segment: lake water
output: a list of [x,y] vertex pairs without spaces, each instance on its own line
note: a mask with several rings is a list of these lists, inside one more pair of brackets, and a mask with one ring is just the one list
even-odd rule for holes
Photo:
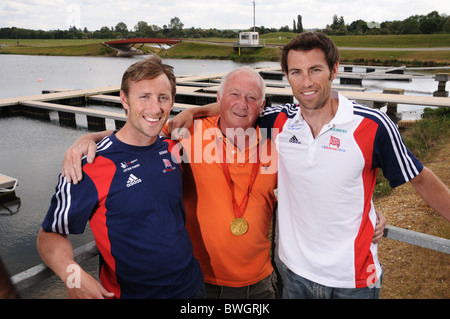
[[[58,125],[20,117],[0,118],[0,173],[20,179],[16,193],[19,200],[0,205],[0,255],[11,276],[41,263],[35,244],[36,237],[54,191],[65,150],[80,136],[88,132],[86,128],[81,127],[75,128],[62,127]],[[83,89],[119,85],[123,73],[129,65],[146,57],[140,56],[129,58],[101,57],[61,57],[0,55],[0,98],[24,96],[39,94],[46,89]],[[226,72],[243,64],[229,61],[191,60],[165,60],[174,67],[175,75],[211,74]],[[370,91],[381,91],[385,88],[404,88],[406,94],[431,95],[437,88],[437,82],[430,78],[403,82],[364,81],[362,85]],[[61,283],[53,278],[45,283],[21,293],[24,298],[58,298],[65,293]],[[93,240],[89,229],[85,235],[71,237],[73,246],[77,247]],[[278,66],[278,63],[268,62],[248,64],[255,67]],[[417,116],[416,112],[421,107],[406,107],[406,115]],[[92,272],[96,272],[95,263],[89,265]]]
[[[40,94],[45,89],[85,89],[119,85],[123,74],[127,67],[138,60],[147,58],[147,56],[137,56],[129,58],[109,57],[65,57],[41,56],[0,55],[0,98],[7,97],[13,97]],[[243,64],[230,61],[188,60],[171,59],[166,61],[174,67],[175,75],[210,74],[225,72]],[[271,62],[261,62],[248,65],[257,66],[273,66],[279,64]]]

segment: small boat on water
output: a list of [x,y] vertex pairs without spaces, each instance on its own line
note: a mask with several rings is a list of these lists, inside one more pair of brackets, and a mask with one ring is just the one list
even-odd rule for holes
[[1,174],[0,175],[0,203],[3,202],[8,201],[15,198],[15,190],[18,185],[18,179]]

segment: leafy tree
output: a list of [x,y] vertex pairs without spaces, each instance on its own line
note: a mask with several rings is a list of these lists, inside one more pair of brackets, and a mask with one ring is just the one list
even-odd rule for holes
[[346,34],[347,32],[347,28],[345,24],[343,16],[339,17],[335,14],[334,16],[333,14],[333,22],[331,25],[327,25],[327,27],[324,31],[329,34],[342,35]]
[[114,31],[121,34],[123,38],[126,38],[128,36],[129,32],[127,25],[123,22],[119,22],[116,26]]
[[178,17],[175,17],[171,19],[168,27],[173,30],[182,30],[184,26],[184,25]]
[[169,25],[168,24],[169,31],[170,29],[169,35],[175,37],[182,37],[183,35],[183,29],[184,25],[178,17],[175,17],[171,19]]
[[443,30],[443,27],[445,23],[445,17],[441,17],[437,11],[431,11],[427,16],[423,17],[420,21],[420,26],[419,28],[421,33],[426,34],[438,33],[439,32]]
[[369,29],[368,25],[367,24],[364,20],[355,20],[357,21],[353,21],[348,27],[348,31],[351,33],[356,34],[366,34]]
[[143,21],[139,21],[134,27],[135,32],[135,36],[140,37],[150,37],[151,33],[151,29],[147,22]]
[[303,32],[302,17],[303,16],[299,15],[297,17],[297,31],[298,33],[302,33]]
[[[164,25],[162,28],[156,25],[150,25],[144,21],[140,21],[135,25],[133,30],[129,30],[124,22],[120,22],[114,27],[110,27],[102,26],[99,31],[89,32],[86,27],[82,31],[71,25],[68,30],[53,30],[49,31],[25,29],[13,27],[0,28],[0,39],[59,39],[88,38],[149,37],[190,37],[194,38],[209,37],[216,37],[233,38],[237,37],[237,32],[233,30],[224,30],[210,29],[204,30],[197,28],[184,29],[184,25],[178,17],[173,17],[168,25]],[[368,23],[360,19],[353,21],[350,25],[345,25],[344,16],[333,15],[333,20],[331,25],[327,25],[322,31],[331,35],[362,34],[420,34],[443,33],[450,33],[450,17],[445,14],[440,15],[437,11],[433,11],[426,15],[413,15],[402,21],[385,21],[375,28],[373,22]],[[256,28],[261,35],[276,32],[289,32],[290,28],[287,25],[280,28],[268,28],[261,26]],[[293,31],[299,33],[303,32],[302,17],[298,14],[297,21],[293,20]],[[252,25],[248,30],[254,30]]]
[[399,29],[399,33],[402,34],[419,34],[420,32],[419,16],[415,15],[408,18],[404,20],[400,23]]
[[443,24],[442,32],[446,33],[450,33],[450,17],[448,17]]

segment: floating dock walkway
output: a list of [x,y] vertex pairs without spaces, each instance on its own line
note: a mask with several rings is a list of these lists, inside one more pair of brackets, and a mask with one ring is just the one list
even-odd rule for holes
[[[117,129],[121,127],[126,120],[126,116],[121,105],[119,96],[120,86],[110,86],[99,88],[79,90],[54,90],[49,93],[31,96],[0,99],[0,116],[5,116],[22,114],[44,119],[50,119],[49,111],[57,112],[60,124],[76,126],[76,115],[86,116],[89,130],[106,130],[105,120],[114,120]],[[177,93],[173,113],[175,114],[183,109],[215,102],[221,79],[226,73],[177,77]],[[366,92],[363,87],[338,85],[332,87],[351,100],[355,100],[368,104],[372,102],[379,107],[384,104],[393,105],[399,104],[418,105],[437,107],[450,107],[450,98],[442,96],[427,96],[405,95],[399,90],[385,90],[388,92]],[[288,82],[279,80],[283,77],[280,67],[255,69],[264,77],[266,84],[266,98],[268,102],[285,103],[293,102],[294,98]],[[398,78],[399,74],[390,74],[389,72],[403,71],[405,68],[381,68],[377,71],[368,73],[363,77],[372,76],[393,77]],[[99,110],[85,105],[90,104],[102,104],[118,107],[108,110]],[[448,73],[444,78],[441,73],[439,88],[445,90],[445,82],[450,77]],[[346,71],[338,73],[340,77],[352,75],[357,76],[361,74],[349,72],[349,68],[354,66],[348,66]]]

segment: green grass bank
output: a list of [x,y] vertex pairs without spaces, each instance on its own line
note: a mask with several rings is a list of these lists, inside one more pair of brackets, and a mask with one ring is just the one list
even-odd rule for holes
[[34,55],[61,56],[112,56],[116,55],[116,52],[102,44],[100,40],[90,41],[92,40],[11,40],[0,39],[0,46],[1,44],[0,54]]
[[[332,40],[341,48],[342,63],[355,64],[393,66],[397,65],[418,66],[441,66],[450,64],[450,50],[419,51],[414,48],[450,48],[450,36],[446,34],[432,34],[434,35],[360,36],[332,36]],[[161,50],[148,46],[144,47],[147,52],[156,52],[164,58],[199,59],[219,59],[245,62],[264,61],[279,61],[280,47],[292,39],[296,34],[287,31],[262,35],[260,40],[264,47],[255,51],[241,50],[240,54],[231,46],[237,39],[210,38],[204,39],[183,39],[181,43],[167,50]],[[77,40],[59,40],[25,39],[18,40],[6,39],[0,39],[0,54],[43,55],[68,56],[114,56],[115,52],[101,44],[104,40],[91,39]],[[394,49],[389,51],[383,50],[387,48]],[[367,48],[359,51],[358,48]]]

